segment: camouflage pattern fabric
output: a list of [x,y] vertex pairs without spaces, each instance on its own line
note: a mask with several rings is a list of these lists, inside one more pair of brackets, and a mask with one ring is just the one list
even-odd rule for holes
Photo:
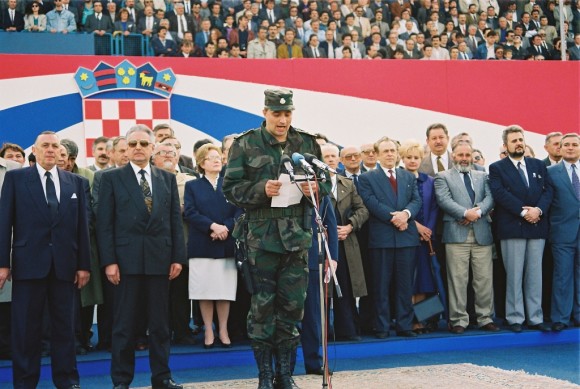
[[[277,140],[266,130],[264,121],[261,127],[246,132],[235,139],[231,147],[223,185],[223,192],[227,199],[234,204],[245,209],[248,228],[247,236],[238,236],[242,228],[235,228],[234,237],[245,241],[248,247],[249,262],[256,266],[254,285],[257,290],[252,297],[250,312],[248,316],[248,334],[254,343],[261,343],[272,347],[297,345],[299,339],[295,324],[302,319],[307,282],[307,251],[312,244],[311,209],[305,198],[297,205],[287,208],[271,208],[271,199],[265,195],[265,185],[268,180],[277,180],[280,174],[280,160],[283,153],[290,156],[295,152],[315,154],[321,160],[320,149],[313,136],[290,126],[286,141],[282,143]],[[327,188],[322,186],[321,193],[328,192]]]

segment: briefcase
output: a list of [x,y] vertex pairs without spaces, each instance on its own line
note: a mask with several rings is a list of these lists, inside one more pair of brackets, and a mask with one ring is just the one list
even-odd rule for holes
[[436,295],[431,296],[426,299],[419,302],[413,305],[415,316],[418,322],[422,322],[439,315],[444,312],[444,308],[441,302],[440,297],[437,293]]

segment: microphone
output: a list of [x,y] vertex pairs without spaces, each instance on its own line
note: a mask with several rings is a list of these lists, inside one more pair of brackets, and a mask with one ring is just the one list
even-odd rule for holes
[[294,163],[294,165],[302,167],[306,172],[315,175],[315,173],[313,170],[311,165],[307,162],[302,154],[296,152],[292,154],[292,159]]
[[330,172],[337,175],[337,171],[329,166],[325,163],[317,159],[316,156],[308,153],[304,153],[304,157],[308,163],[314,165],[320,169],[324,171],[326,171]]
[[280,162],[288,174],[292,183],[296,182],[295,181],[294,171],[291,158],[287,155],[283,154]]

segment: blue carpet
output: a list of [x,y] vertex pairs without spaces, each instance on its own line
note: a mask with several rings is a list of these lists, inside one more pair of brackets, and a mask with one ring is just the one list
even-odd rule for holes
[[[529,373],[544,375],[580,384],[580,329],[569,329],[558,333],[543,333],[535,331],[525,331],[519,335],[506,331],[492,334],[477,330],[469,331],[462,335],[453,335],[442,331],[412,339],[405,339],[394,337],[384,340],[364,338],[362,342],[354,343],[340,342],[329,345],[330,368],[338,371],[455,363],[471,363],[483,366],[492,366],[508,370],[523,370]],[[201,346],[183,346],[173,347],[170,363],[174,378],[179,382],[201,382],[255,377],[257,373],[250,348],[247,341],[228,350],[217,348],[205,351]],[[110,363],[109,354],[104,352],[94,352],[77,358],[82,387],[98,389],[112,386],[109,375]],[[150,381],[149,365],[146,351],[137,353],[135,378],[132,386],[148,386]],[[44,358],[39,388],[51,388],[49,358]],[[11,382],[11,370],[9,362],[0,362],[0,387]],[[295,374],[304,374],[300,351]]]

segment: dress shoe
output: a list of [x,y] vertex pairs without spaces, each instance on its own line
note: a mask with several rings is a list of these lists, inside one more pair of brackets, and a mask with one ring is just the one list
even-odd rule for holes
[[212,343],[209,344],[205,344],[204,342],[204,349],[211,349],[213,348],[215,344],[215,339]]
[[225,343],[220,341],[221,346],[222,348],[226,348],[227,349],[232,348],[232,344],[231,342],[229,343]]
[[129,385],[127,384],[118,384],[113,386],[113,389],[129,389]]
[[533,330],[537,330],[543,332],[549,332],[551,329],[552,328],[548,325],[544,323],[538,323],[540,324],[532,325],[528,325],[528,329]]
[[189,346],[197,344],[196,340],[193,336],[189,335],[185,335],[185,336],[175,339],[174,338],[173,344],[178,345],[187,345]]
[[72,384],[74,385],[71,385],[65,388],[68,389],[79,389],[81,388],[80,385],[76,384]]
[[559,332],[566,328],[566,326],[565,324],[560,322],[557,322],[552,325],[552,330],[558,332]]
[[522,331],[522,325],[517,323],[513,324],[512,323],[509,327],[510,330],[515,333],[521,333]]
[[456,334],[463,334],[465,332],[465,328],[461,326],[457,325],[458,326],[453,326],[450,330],[451,333]]
[[495,323],[491,322],[487,324],[480,327],[480,329],[485,331],[492,332],[496,332],[500,331],[500,329]]
[[389,332],[387,331],[385,332],[377,332],[375,333],[375,337],[379,339],[385,339],[389,337]]
[[[318,375],[323,376],[324,374],[324,369],[321,367],[317,369],[306,369],[306,374],[309,375]],[[334,373],[330,370],[328,371],[329,375],[332,375]]]
[[413,338],[418,336],[418,334],[410,330],[407,330],[403,331],[398,331],[396,332],[397,336],[404,337],[406,337]]
[[153,389],[183,389],[183,386],[175,382],[170,378],[166,379],[162,381],[154,384],[152,386]]

